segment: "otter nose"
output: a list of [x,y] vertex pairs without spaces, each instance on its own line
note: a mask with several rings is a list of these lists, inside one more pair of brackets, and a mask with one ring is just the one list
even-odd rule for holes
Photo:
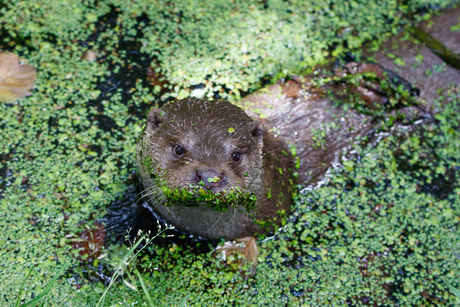
[[202,170],[197,169],[195,172],[195,179],[197,183],[198,183],[202,181],[204,182],[204,187],[209,190],[215,187],[221,187],[224,181],[224,178],[225,174],[212,169],[208,169]]

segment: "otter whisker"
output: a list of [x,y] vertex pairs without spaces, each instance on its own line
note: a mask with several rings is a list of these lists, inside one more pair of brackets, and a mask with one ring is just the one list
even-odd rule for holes
[[139,198],[141,199],[146,196],[148,195],[157,194],[155,193],[160,192],[156,189],[147,189],[143,191],[136,195],[139,196],[141,194],[143,194],[143,196]]
[[232,217],[229,222],[229,223],[232,222],[233,219],[235,218],[237,209],[234,207],[232,207],[234,210],[233,216]]
[[[146,201],[150,201],[151,199],[155,199],[155,197],[159,195],[162,196],[161,192],[157,187],[156,189],[152,189],[146,193],[141,197],[139,198],[137,202],[138,202],[147,197],[150,197],[150,198]],[[149,196],[153,196],[151,197]]]
[[160,196],[160,198],[153,198],[153,197],[148,199],[148,202],[152,203],[151,200],[153,199],[157,200],[153,203],[155,204],[153,208],[151,209],[155,209],[159,206],[164,204],[165,202],[165,198],[164,196]]
[[212,230],[217,224],[220,220],[224,214],[223,211],[217,220],[212,227],[208,229],[208,231]]
[[150,187],[145,189],[144,189],[140,192],[136,194],[137,197],[142,194],[148,194],[153,193],[151,192],[157,190],[157,188],[154,188]]
[[258,176],[260,172],[257,172],[255,176],[254,176],[252,180],[249,184],[247,188],[248,189],[249,189],[255,180]]

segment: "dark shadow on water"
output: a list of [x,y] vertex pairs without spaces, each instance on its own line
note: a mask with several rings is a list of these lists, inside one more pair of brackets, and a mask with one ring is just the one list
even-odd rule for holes
[[[154,213],[150,206],[145,200],[141,199],[142,193],[140,180],[137,174],[133,174],[131,179],[127,186],[127,190],[115,201],[108,206],[108,212],[101,222],[105,225],[106,231],[106,244],[117,244],[126,243],[126,236],[129,235],[130,240],[133,240],[140,230],[144,233],[150,233],[153,238],[158,232],[158,224],[165,228],[165,222]],[[210,251],[209,244],[211,241],[205,238],[188,234],[175,229],[165,232],[171,237],[158,237],[153,240],[153,245],[170,245],[173,243],[180,246],[186,246],[195,253],[205,253]]]

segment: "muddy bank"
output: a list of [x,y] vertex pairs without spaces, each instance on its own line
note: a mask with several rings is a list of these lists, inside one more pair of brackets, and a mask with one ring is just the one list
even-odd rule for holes
[[[460,70],[454,68],[447,64],[438,56],[431,51],[424,43],[417,40],[406,32],[391,38],[383,44],[377,52],[369,50],[371,48],[366,48],[363,53],[363,58],[375,61],[387,68],[394,71],[420,89],[420,100],[426,111],[432,110],[433,100],[437,98],[438,94],[438,90],[448,89],[450,84],[458,84],[460,81]],[[460,29],[452,31],[451,28],[459,24],[460,9],[445,10],[441,15],[437,15],[417,26],[431,35],[455,53],[460,53]],[[400,58],[402,61],[395,60]]]

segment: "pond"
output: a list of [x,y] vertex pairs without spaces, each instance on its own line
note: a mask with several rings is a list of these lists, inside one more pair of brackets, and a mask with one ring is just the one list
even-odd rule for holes
[[[0,51],[18,54],[21,64],[36,68],[35,86],[28,97],[1,104],[0,179],[2,286],[0,300],[5,306],[38,299],[52,306],[96,306],[103,296],[105,306],[210,305],[253,305],[288,306],[347,305],[351,306],[452,305],[460,302],[444,280],[459,288],[457,263],[453,253],[459,250],[460,95],[459,90],[460,71],[456,65],[460,48],[460,10],[450,1],[388,1],[383,4],[372,1],[253,1],[211,2],[117,1],[56,2],[5,2],[0,12]],[[214,250],[218,242],[169,228],[148,244],[136,241],[138,231],[157,233],[159,218],[144,199],[135,157],[137,141],[150,109],[189,96],[229,100],[241,106],[254,117],[277,128],[272,133],[301,142],[303,128],[296,134],[282,122],[296,122],[282,114],[309,117],[305,110],[291,111],[288,102],[327,97],[331,84],[362,85],[349,74],[333,81],[334,68],[343,70],[347,63],[369,63],[374,61],[399,78],[391,90],[396,103],[379,111],[344,96],[331,98],[328,106],[346,111],[342,122],[354,116],[353,127],[369,123],[367,131],[356,130],[331,152],[327,137],[334,125],[314,127],[321,167],[311,168],[304,158],[291,212],[284,226],[270,235],[257,237],[258,256],[256,268],[239,256],[220,259]],[[396,87],[402,79],[420,91],[407,97]],[[253,108],[255,99],[268,106],[278,98],[285,102],[280,108]],[[341,116],[331,117],[330,123],[341,124]],[[313,147],[297,145],[299,154]],[[426,32],[438,41],[416,34]]]

